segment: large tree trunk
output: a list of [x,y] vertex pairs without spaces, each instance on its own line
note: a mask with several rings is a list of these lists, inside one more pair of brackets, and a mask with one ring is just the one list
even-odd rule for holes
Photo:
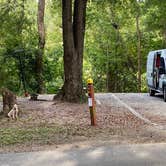
[[36,71],[37,87],[37,92],[39,93],[43,93],[44,89],[43,74],[43,57],[44,53],[45,39],[45,35],[44,18],[45,4],[45,0],[39,0],[38,3],[38,13],[37,18],[38,30],[39,40],[38,45],[38,49],[36,57]]
[[62,13],[63,33],[64,53],[64,68],[65,80],[63,88],[63,99],[64,99],[70,102],[79,102],[83,94],[82,79],[83,58],[84,39],[85,29],[85,24],[86,8],[87,0],[75,0],[74,3],[74,13],[72,16],[72,0],[62,0]]

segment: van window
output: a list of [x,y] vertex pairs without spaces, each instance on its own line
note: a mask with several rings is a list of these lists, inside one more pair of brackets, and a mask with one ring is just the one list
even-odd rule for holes
[[160,54],[157,54],[156,63],[156,67],[159,68],[161,59],[160,56]]
[[164,69],[165,71],[165,65],[164,58],[162,56],[160,59],[160,67]]

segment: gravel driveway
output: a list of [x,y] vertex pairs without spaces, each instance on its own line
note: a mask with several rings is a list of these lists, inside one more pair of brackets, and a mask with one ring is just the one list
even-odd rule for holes
[[102,94],[104,93],[98,93],[97,95],[96,93],[96,98],[98,102],[98,103],[111,106],[112,107],[118,108],[120,107],[124,107],[125,111],[127,109],[130,111],[126,106],[130,107],[132,109],[141,116],[151,121],[153,122],[151,123],[157,123],[157,124],[166,126],[166,102],[164,102],[163,97],[161,94],[159,94],[153,97],[149,96],[149,94],[145,93],[108,93]]

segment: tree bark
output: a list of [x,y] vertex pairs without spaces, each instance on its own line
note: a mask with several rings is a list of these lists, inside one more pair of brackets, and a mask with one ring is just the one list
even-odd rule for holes
[[43,74],[43,59],[45,43],[45,33],[44,20],[45,4],[45,0],[39,0],[38,3],[38,12],[37,17],[38,33],[39,40],[38,45],[38,49],[36,57],[36,70],[37,92],[39,93],[43,93],[44,89]]
[[62,17],[63,31],[64,61],[64,69],[65,79],[63,89],[63,99],[68,101],[71,102],[79,102],[83,95],[82,77],[83,59],[84,38],[85,30],[85,26],[86,8],[87,0],[75,0],[74,3],[74,12],[72,15],[72,0],[62,0]]
[[7,89],[4,88],[0,90],[2,94],[3,100],[3,112],[6,117],[7,115],[12,108],[13,108],[14,104],[18,103],[17,102],[16,95],[14,93]]

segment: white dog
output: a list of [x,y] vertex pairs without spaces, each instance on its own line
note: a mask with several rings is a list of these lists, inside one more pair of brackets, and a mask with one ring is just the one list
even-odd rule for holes
[[17,119],[18,117],[19,110],[17,104],[14,104],[13,108],[11,110],[8,114],[9,119],[10,118]]

